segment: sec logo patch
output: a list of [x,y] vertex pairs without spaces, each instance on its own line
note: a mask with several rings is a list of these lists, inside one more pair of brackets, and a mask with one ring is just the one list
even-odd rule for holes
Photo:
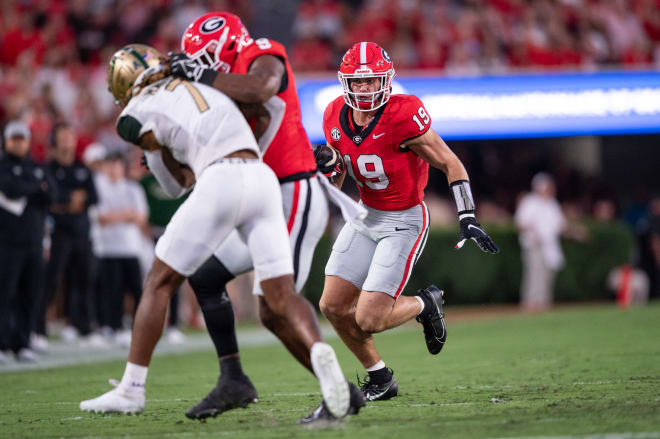
[[337,129],[336,127],[331,130],[331,136],[333,140],[337,141],[340,139],[341,135],[341,134],[338,128]]

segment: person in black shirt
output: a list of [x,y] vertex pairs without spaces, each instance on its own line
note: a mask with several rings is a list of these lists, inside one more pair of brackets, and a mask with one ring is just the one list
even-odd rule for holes
[[[49,208],[54,221],[51,249],[46,279],[46,293],[41,304],[41,319],[35,329],[38,334],[45,334],[45,314],[47,307],[54,297],[61,282],[66,278],[66,312],[71,324],[79,335],[86,336],[90,334],[90,264],[91,256],[90,223],[87,209],[98,201],[91,173],[87,167],[75,158],[77,138],[75,132],[68,124],[60,123],[53,128],[52,139],[54,160],[48,164],[48,169],[58,185],[58,195]],[[70,338],[75,338],[75,331]]]
[[36,303],[41,295],[44,274],[43,243],[45,220],[49,203],[56,197],[56,185],[44,168],[35,164],[28,156],[30,137],[30,131],[26,125],[16,120],[7,124],[4,133],[4,153],[0,159],[0,351],[11,350],[16,354],[18,360],[27,361],[36,361],[36,355],[29,349],[30,331],[36,317]]

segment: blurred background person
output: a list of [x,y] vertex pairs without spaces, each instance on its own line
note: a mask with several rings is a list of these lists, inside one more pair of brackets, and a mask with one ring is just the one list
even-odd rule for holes
[[[90,273],[89,277],[91,296],[93,301],[92,314],[92,323],[97,330],[100,326],[98,322],[101,285],[100,266],[100,258],[101,246],[100,227],[98,223],[98,204],[92,205],[88,211],[89,215],[90,223],[91,255],[90,260]],[[98,188],[98,179],[102,169],[107,153],[105,146],[97,141],[87,146],[82,155],[82,162],[87,166],[91,173],[95,188]]]
[[99,244],[98,253],[100,260],[100,278],[98,299],[96,305],[98,323],[104,336],[111,337],[122,346],[130,346],[130,331],[123,331],[122,321],[124,313],[124,293],[129,292],[133,297],[137,306],[142,290],[142,274],[139,259],[142,246],[142,230],[146,225],[148,210],[144,188],[126,177],[127,166],[124,156],[118,151],[109,151],[106,156],[100,172],[95,181],[98,197],[97,212]]
[[57,183],[58,195],[50,209],[54,224],[51,240],[50,258],[46,278],[46,290],[40,311],[40,321],[36,331],[41,334],[46,334],[45,317],[47,307],[56,295],[61,283],[65,282],[65,312],[71,326],[64,328],[60,336],[66,341],[75,341],[78,335],[88,337],[85,341],[91,344],[104,344],[102,338],[90,336],[91,330],[90,317],[90,265],[91,255],[89,207],[97,202],[97,196],[90,170],[81,162],[76,159],[77,138],[73,128],[66,123],[61,122],[54,126],[51,138],[54,159],[48,164],[49,171]]
[[532,192],[522,197],[515,213],[515,223],[519,231],[519,237],[522,253],[523,272],[520,295],[520,304],[523,309],[531,311],[543,310],[551,306],[553,299],[553,291],[556,274],[564,264],[564,255],[561,247],[560,238],[562,232],[566,226],[566,221],[560,206],[555,197],[556,190],[553,178],[548,173],[538,173],[533,178],[531,184]]
[[21,121],[12,121],[7,124],[4,131],[4,150],[0,160],[0,363],[7,362],[9,358],[2,351],[11,350],[19,361],[33,362],[37,360],[37,356],[30,348],[30,333],[36,316],[38,299],[42,295],[44,271],[43,246],[45,223],[48,207],[55,195],[55,184],[43,167],[35,164],[29,156],[30,142],[30,129]]

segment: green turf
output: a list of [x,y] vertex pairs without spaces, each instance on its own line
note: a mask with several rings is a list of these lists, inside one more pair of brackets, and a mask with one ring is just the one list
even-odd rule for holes
[[[426,352],[419,327],[409,327],[377,336],[377,343],[389,365],[394,368],[401,395],[387,402],[369,403],[361,413],[334,430],[308,431],[296,426],[296,420],[313,409],[319,399],[316,382],[277,345],[242,350],[245,367],[260,392],[260,402],[245,410],[234,410],[206,423],[190,422],[182,413],[211,387],[218,371],[212,352],[155,358],[149,373],[147,410],[139,416],[97,415],[79,412],[78,402],[108,390],[107,378],[120,378],[124,361],[35,372],[0,374],[0,437],[63,437],[82,436],[105,437],[193,437],[197,436],[251,438],[280,437],[455,438],[580,435],[600,433],[660,432],[660,305],[640,309],[620,310],[610,307],[594,307],[557,311],[543,315],[506,317],[450,326],[448,342],[442,353],[435,357]],[[333,341],[347,376],[354,379],[358,363],[337,340]]]

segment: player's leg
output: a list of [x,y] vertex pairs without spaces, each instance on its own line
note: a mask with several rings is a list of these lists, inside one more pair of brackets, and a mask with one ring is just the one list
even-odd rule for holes
[[341,417],[349,410],[349,389],[333,350],[330,346],[323,342],[314,309],[306,299],[296,294],[293,277],[293,265],[288,242],[288,235],[281,208],[281,195],[274,173],[260,162],[245,170],[251,176],[244,180],[249,192],[243,201],[240,218],[244,221],[238,229],[248,245],[254,263],[256,280],[260,282],[266,304],[275,315],[291,327],[300,343],[308,350],[314,372],[319,380],[324,399],[330,412]]
[[[186,416],[191,419],[202,419],[215,416],[235,407],[243,407],[257,401],[258,394],[249,377],[243,373],[238,347],[232,305],[225,287],[228,282],[235,277],[233,273],[241,273],[251,269],[252,264],[246,244],[240,238],[234,230],[218,249],[196,272],[189,280],[202,310],[208,331],[213,341],[219,360],[220,374],[215,386],[202,400],[186,411]],[[218,255],[227,261],[234,271],[230,271],[220,260]]]
[[[221,371],[231,375],[243,376],[239,359],[239,354],[234,325],[234,314],[225,285],[238,275],[252,270],[252,263],[247,246],[242,240],[237,231],[233,230],[214,252],[213,256],[204,263],[189,280],[201,309],[210,335],[213,341],[219,359]],[[223,366],[226,361],[230,362]]]
[[337,276],[326,276],[324,290],[320,303],[320,309],[324,315],[331,323],[344,343],[366,369],[382,360],[375,346],[375,343],[371,334],[362,330],[356,321],[355,316],[356,304],[360,295],[360,289],[350,282]]
[[[154,263],[147,277],[135,319],[128,362],[124,376],[115,389],[95,399],[84,401],[80,404],[81,409],[88,411],[133,413],[144,409],[144,389],[148,366],[154,349],[163,329],[170,297],[186,276],[192,275],[210,256],[235,227],[237,214],[243,199],[240,173],[236,166],[217,164],[206,169],[197,182],[194,190],[176,212],[156,246]],[[223,187],[228,189],[220,193],[217,187]]]
[[[327,226],[328,218],[328,206],[324,191],[316,177],[284,183],[280,187],[282,195],[283,205],[293,259],[295,290],[300,293],[304,287],[308,278],[315,249]],[[263,324],[277,336],[297,360],[312,372],[312,367],[306,348],[297,336],[295,331],[273,312],[263,298],[260,285],[255,282],[255,294],[259,295],[259,301],[260,317]]]
[[435,287],[420,291],[417,296],[411,297],[401,295],[424,248],[428,234],[428,213],[426,207],[423,203],[408,210],[394,213],[380,212],[380,218],[377,225],[373,227],[373,232],[378,238],[378,244],[356,308],[356,320],[361,329],[369,333],[377,333],[400,325],[416,317],[423,324],[427,347],[432,354],[437,354],[442,348],[446,334],[442,309],[442,292]]
[[131,344],[128,362],[145,368],[149,365],[153,351],[162,333],[171,295],[186,277],[160,259],[156,257],[145,282],[142,295],[137,310],[133,327]]

